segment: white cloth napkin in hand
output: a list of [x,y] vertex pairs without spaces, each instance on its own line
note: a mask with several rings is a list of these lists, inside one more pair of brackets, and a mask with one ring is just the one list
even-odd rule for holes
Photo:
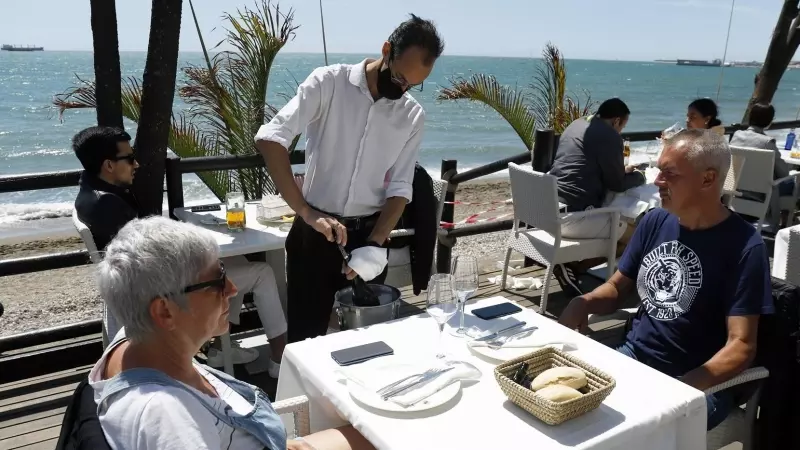
[[370,246],[357,248],[352,251],[350,260],[347,264],[352,269],[365,281],[369,281],[375,278],[382,273],[388,262],[388,252],[385,248]]

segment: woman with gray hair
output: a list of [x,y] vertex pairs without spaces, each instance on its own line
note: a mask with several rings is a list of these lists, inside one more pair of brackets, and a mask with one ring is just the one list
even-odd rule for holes
[[89,382],[95,393],[101,427],[110,446],[116,450],[230,449],[234,450],[257,449],[284,450],[371,449],[371,445],[351,427],[327,430],[296,440],[288,440],[282,422],[262,390],[198,363],[192,359],[206,341],[227,331],[230,299],[238,293],[236,287],[226,276],[214,238],[202,228],[160,217],[130,221],[108,245],[104,259],[98,266],[98,286],[107,306],[123,327],[90,372]]

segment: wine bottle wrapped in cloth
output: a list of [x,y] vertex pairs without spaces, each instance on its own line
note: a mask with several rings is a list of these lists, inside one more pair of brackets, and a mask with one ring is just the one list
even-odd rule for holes
[[366,307],[371,306],[379,306],[380,302],[378,297],[366,283],[365,279],[370,280],[378,276],[383,270],[388,262],[387,249],[374,246],[366,246],[355,249],[352,254],[348,254],[344,247],[340,245],[338,246],[343,258],[350,268],[354,270],[358,275],[352,280],[353,286],[353,304],[356,306]]

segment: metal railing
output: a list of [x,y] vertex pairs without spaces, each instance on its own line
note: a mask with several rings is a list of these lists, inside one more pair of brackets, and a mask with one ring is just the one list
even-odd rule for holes
[[[246,156],[224,156],[187,158],[169,157],[166,163],[166,190],[168,207],[171,217],[173,209],[184,205],[182,174],[219,170],[230,170],[264,166],[264,161],[260,155]],[[84,250],[46,255],[0,260],[0,277],[18,274],[84,265],[90,263],[88,252]],[[0,176],[0,193],[4,193],[77,186],[82,170]],[[520,164],[531,162],[531,152],[526,152],[459,173],[456,160],[442,160],[441,177],[450,183],[445,201],[453,202],[459,184],[498,172],[506,169],[509,162]],[[437,247],[437,271],[449,272],[449,264],[453,246],[458,238],[512,229],[513,219],[460,226],[441,233]],[[69,326],[51,330],[41,330],[38,337],[32,338],[35,332],[0,338],[0,349],[12,349],[79,335],[82,329],[99,330],[99,319],[75,325],[75,330],[69,332]],[[552,163],[558,140],[551,130],[537,130],[534,151],[535,158],[534,167],[547,170]],[[633,142],[652,140],[660,136],[661,130],[623,133],[623,137]],[[800,120],[774,122],[770,129],[800,128]],[[453,223],[454,209],[452,204],[445,204],[442,221]],[[294,151],[290,156],[291,164],[304,164],[304,151]],[[734,124],[726,127],[726,133],[730,134],[746,127],[740,124]]]

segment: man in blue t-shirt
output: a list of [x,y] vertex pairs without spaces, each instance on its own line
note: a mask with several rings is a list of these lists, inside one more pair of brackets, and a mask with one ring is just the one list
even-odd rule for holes
[[[589,294],[574,298],[563,312],[559,322],[571,328],[586,329],[588,314],[608,314],[618,309],[620,300],[635,287],[643,303],[624,344],[617,350],[663,373],[678,378],[697,389],[704,390],[730,379],[750,366],[755,356],[757,329],[760,315],[773,313],[768,259],[764,242],[757,231],[720,202],[722,186],[730,164],[730,151],[724,138],[706,130],[686,130],[666,140],[658,165],[660,173],[656,181],[664,209],[656,209],[646,214],[638,226],[612,278]],[[706,395],[708,411],[708,430],[719,424],[734,405],[728,392]]]

